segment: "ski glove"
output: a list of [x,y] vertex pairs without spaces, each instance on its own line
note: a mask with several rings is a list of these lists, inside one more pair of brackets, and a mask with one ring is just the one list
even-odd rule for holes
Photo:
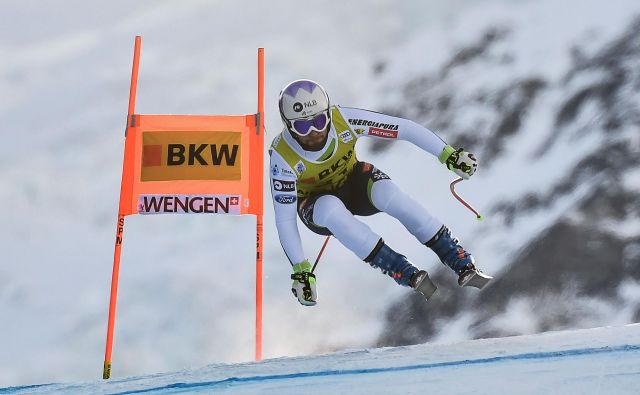
[[446,165],[448,169],[452,170],[454,172],[459,176],[466,180],[470,178],[475,173],[477,166],[477,161],[473,154],[466,151],[462,148],[455,149],[452,146],[446,145],[439,157],[440,162]]
[[311,271],[311,265],[308,260],[306,260],[293,266],[294,273],[290,276],[293,281],[292,288],[292,292],[301,304],[307,306],[312,306],[316,304],[317,293],[316,290],[316,277]]

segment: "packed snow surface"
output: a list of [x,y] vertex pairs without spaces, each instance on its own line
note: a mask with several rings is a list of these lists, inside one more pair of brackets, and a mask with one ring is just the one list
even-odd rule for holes
[[251,363],[210,365],[199,369],[160,374],[72,384],[50,384],[0,389],[0,394],[92,393],[97,394],[180,393],[269,394],[423,394],[428,393],[445,394],[636,394],[640,384],[640,323],[618,327],[609,327],[574,331],[550,332],[544,334],[468,341],[448,344],[426,344],[403,347],[359,350],[310,357],[280,358]]

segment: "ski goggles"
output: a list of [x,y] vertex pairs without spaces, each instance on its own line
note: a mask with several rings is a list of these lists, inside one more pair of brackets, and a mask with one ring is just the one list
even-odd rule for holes
[[327,125],[329,121],[328,111],[324,111],[315,115],[311,117],[298,119],[291,121],[291,130],[297,134],[301,136],[306,136],[313,131],[322,131]]

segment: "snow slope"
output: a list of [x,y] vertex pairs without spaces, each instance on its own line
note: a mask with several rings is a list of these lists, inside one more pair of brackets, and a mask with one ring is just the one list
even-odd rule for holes
[[231,365],[211,365],[198,369],[151,375],[81,383],[48,384],[19,387],[0,388],[0,394],[40,394],[61,393],[70,394],[209,393],[232,394],[426,394],[636,394],[640,384],[640,324],[618,327],[609,327],[493,339],[486,339],[446,344],[429,344],[401,347],[350,351],[310,357],[270,359],[262,362]]

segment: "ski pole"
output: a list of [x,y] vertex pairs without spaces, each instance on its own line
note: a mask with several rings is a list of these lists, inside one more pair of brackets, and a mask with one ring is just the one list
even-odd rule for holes
[[320,250],[315,262],[312,268],[311,273],[313,273],[326,247],[331,236],[330,235],[326,237],[326,238],[321,249]]
[[457,200],[458,200],[466,207],[475,214],[478,221],[481,221],[485,218],[476,210],[461,197],[456,193],[455,188],[455,184],[456,184],[463,180],[463,179],[464,178],[460,177],[451,182],[450,184],[450,188],[451,192]]

